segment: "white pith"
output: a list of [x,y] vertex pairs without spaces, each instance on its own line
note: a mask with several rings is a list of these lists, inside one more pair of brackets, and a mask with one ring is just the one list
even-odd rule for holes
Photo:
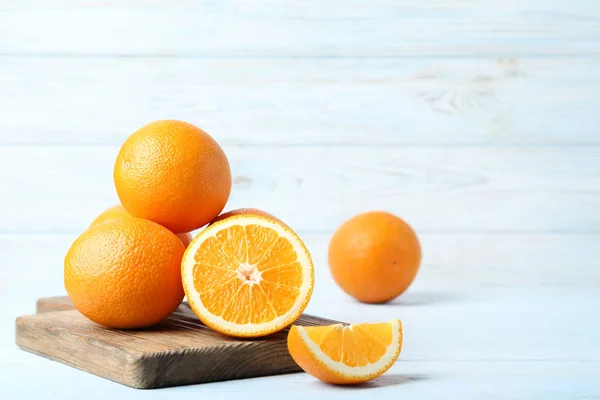
[[262,272],[257,269],[256,265],[252,265],[247,263],[243,263],[236,269],[238,276],[243,282],[243,284],[247,284],[251,285],[260,283],[262,279]]
[[[311,294],[314,277],[313,264],[309,253],[303,244],[290,229],[266,217],[249,215],[231,217],[213,224],[202,231],[197,235],[187,248],[182,261],[182,282],[189,303],[200,319],[204,320],[226,332],[248,335],[257,334],[267,331],[272,331],[290,324],[303,310],[306,305]],[[244,324],[233,323],[211,313],[206,309],[194,287],[193,271],[195,264],[194,257],[198,249],[207,239],[216,235],[219,231],[235,226],[244,227],[248,225],[257,225],[272,229],[290,242],[297,255],[297,261],[302,265],[302,284],[299,290],[299,295],[294,304],[289,311],[268,322],[257,324],[248,323]],[[261,273],[252,265],[243,262],[236,269],[239,279],[243,280],[245,284],[257,284],[262,280]]]
[[395,360],[400,350],[401,345],[400,334],[401,325],[400,321],[396,320],[391,322],[392,326],[392,339],[391,343],[387,348],[385,355],[377,361],[363,366],[352,367],[332,359],[322,351],[318,345],[311,340],[304,326],[297,326],[298,332],[301,339],[316,358],[322,362],[330,370],[345,376],[359,378],[377,373],[389,367]]

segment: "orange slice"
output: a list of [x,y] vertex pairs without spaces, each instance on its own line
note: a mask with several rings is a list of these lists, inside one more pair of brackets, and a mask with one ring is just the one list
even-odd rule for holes
[[241,337],[254,337],[266,335],[280,330],[294,322],[305,309],[311,296],[314,283],[314,270],[310,254],[301,239],[287,226],[272,217],[250,214],[238,214],[211,224],[197,235],[187,248],[182,261],[182,280],[187,299],[192,309],[203,323],[221,333]]
[[389,369],[397,359],[400,353],[402,344],[402,325],[400,319],[389,322],[373,324],[368,323],[345,326],[341,324],[315,327],[292,326],[288,336],[288,349],[292,357],[303,370],[313,376],[325,382],[336,384],[353,384],[365,382],[381,375]]

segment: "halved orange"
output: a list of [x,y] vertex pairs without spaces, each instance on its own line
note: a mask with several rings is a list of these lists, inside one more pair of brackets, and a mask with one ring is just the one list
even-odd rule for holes
[[194,312],[204,324],[224,334],[241,337],[254,337],[266,335],[280,330],[294,322],[305,309],[311,296],[314,283],[314,269],[310,254],[302,241],[289,227],[271,217],[251,214],[238,214],[213,223],[200,232],[189,245],[182,260],[182,280],[187,299]]
[[314,327],[292,326],[288,336],[288,349],[292,357],[303,370],[313,376],[325,382],[335,384],[355,384],[364,382],[382,375],[392,366],[399,356],[402,345],[402,325],[400,319],[388,322],[373,324],[368,323],[344,326],[340,324]]

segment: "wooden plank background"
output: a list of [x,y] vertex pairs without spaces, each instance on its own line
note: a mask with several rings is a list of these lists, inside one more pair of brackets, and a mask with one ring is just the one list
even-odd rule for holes
[[[251,206],[267,209],[289,223],[304,237],[316,261],[317,281],[309,312],[343,320],[404,317],[406,330],[405,363],[394,367],[392,378],[375,385],[380,396],[397,396],[400,388],[421,398],[483,398],[495,394],[503,398],[592,398],[600,395],[597,373],[600,361],[598,317],[600,271],[600,2],[593,0],[466,0],[282,1],[111,0],[91,2],[69,0],[0,2],[0,315],[0,370],[0,388],[10,387],[9,395],[41,398],[58,392],[65,398],[75,394],[59,385],[72,377],[78,393],[121,390],[88,376],[24,356],[10,345],[15,315],[32,312],[37,297],[63,294],[62,259],[72,241],[100,211],[116,202],[111,170],[120,144],[137,128],[153,119],[178,118],[198,124],[222,143],[232,165],[235,186],[227,208]],[[326,264],[327,243],[334,229],[349,216],[371,209],[388,209],[412,223],[423,242],[424,262],[414,287],[397,303],[377,309],[350,302],[333,283]],[[298,397],[365,394],[310,386],[310,377],[285,378],[204,389],[235,395],[259,392],[271,384],[282,390],[306,389]],[[24,384],[26,374],[43,372],[48,390]]]
[[5,56],[0,64],[0,87],[5,95],[0,100],[3,117],[0,123],[0,144],[119,145],[127,135],[159,114],[197,122],[224,144],[250,146],[263,145],[280,146],[309,145],[346,146],[409,145],[429,146],[436,145],[535,145],[598,144],[600,124],[595,114],[600,83],[596,57],[584,56],[570,57],[492,56],[351,58],[289,57],[151,57],[49,56]]
[[28,55],[44,55],[161,56],[166,57],[189,56],[323,56],[387,57],[425,55],[434,57],[477,54],[550,55],[597,54],[600,49],[597,20],[600,15],[600,5],[593,0],[573,0],[568,3],[542,0],[508,0],[501,2],[490,0],[433,0],[423,3],[406,0],[377,0],[366,3],[358,0],[321,2],[313,0],[290,4],[284,0],[211,2],[196,2],[192,0],[152,1],[129,0],[123,1],[81,2],[70,0],[58,0],[40,3],[34,0],[3,3],[0,19],[2,42],[0,49],[5,54]]

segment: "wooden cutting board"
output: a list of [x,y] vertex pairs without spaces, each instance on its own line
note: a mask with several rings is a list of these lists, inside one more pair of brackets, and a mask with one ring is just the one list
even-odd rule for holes
[[[301,371],[287,351],[287,329],[260,339],[237,339],[220,334],[203,325],[185,302],[167,319],[154,327],[140,330],[121,330],[105,328],[90,321],[75,310],[68,297],[39,298],[37,305],[37,314],[18,317],[16,321],[16,344],[23,349],[134,388],[147,389],[281,374]],[[295,323],[301,325],[326,325],[338,322],[309,315],[302,315]]]

